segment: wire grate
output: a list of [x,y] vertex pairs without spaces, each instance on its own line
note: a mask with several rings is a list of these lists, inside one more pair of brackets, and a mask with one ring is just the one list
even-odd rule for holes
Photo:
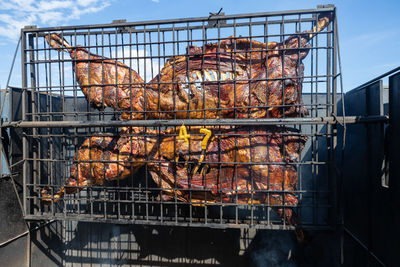
[[222,227],[249,227],[275,229],[308,228],[326,228],[332,225],[335,212],[335,175],[332,169],[335,159],[336,129],[334,124],[317,122],[318,118],[336,115],[336,85],[335,8],[330,6],[310,10],[236,15],[130,23],[121,21],[113,24],[22,29],[22,90],[13,90],[13,99],[20,99],[22,104],[16,108],[21,115],[13,127],[22,129],[25,218],[30,219],[66,219],[88,221]]

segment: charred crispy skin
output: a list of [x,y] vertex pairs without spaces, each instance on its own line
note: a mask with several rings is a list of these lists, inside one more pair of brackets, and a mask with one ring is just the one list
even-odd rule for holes
[[[329,24],[330,15],[322,15],[312,31],[294,35],[280,43],[272,42],[267,44],[248,39],[232,37],[200,47],[188,47],[186,55],[174,57],[168,60],[159,74],[146,84],[138,74],[123,63],[90,53],[87,49],[78,46],[72,47],[58,34],[51,34],[45,37],[52,48],[70,53],[78,82],[88,101],[98,109],[110,107],[123,112],[122,119],[170,118],[251,118],[297,116],[307,114],[306,109],[301,106],[302,77],[304,67],[302,61],[307,55],[310,47],[308,41]],[[107,181],[121,179],[130,176],[146,163],[153,180],[162,188],[164,198],[176,197],[182,201],[189,201],[201,204],[206,202],[268,203],[291,224],[295,224],[291,208],[297,205],[296,191],[297,175],[296,162],[306,139],[297,132],[274,127],[213,128],[214,135],[209,142],[205,154],[201,147],[202,135],[193,135],[188,143],[177,139],[174,131],[159,132],[132,127],[119,137],[91,137],[85,141],[75,156],[66,185],[53,195],[48,189],[42,190],[42,198],[44,202],[56,201],[66,194],[72,194],[85,187],[103,184]],[[200,128],[192,127],[195,132]]]
[[159,74],[146,85],[143,80],[136,72],[122,63],[93,54],[81,47],[71,47],[59,34],[51,34],[45,37],[52,48],[64,50],[70,53],[77,78],[83,92],[90,103],[98,108],[110,107],[126,112],[122,115],[123,119],[168,118],[233,118],[252,118],[294,116],[304,115],[308,112],[301,105],[302,78],[304,67],[302,61],[307,55],[310,47],[308,41],[318,32],[324,29],[329,23],[331,14],[321,16],[313,30],[294,35],[281,43],[271,42],[267,44],[248,39],[232,37],[200,47],[193,46],[187,48],[187,54],[169,59]]
[[91,105],[99,109],[106,107],[111,107],[117,110],[130,110],[131,103],[136,103],[135,107],[139,110],[144,110],[144,106],[140,106],[141,101],[144,97],[144,82],[137,72],[131,69],[123,63],[90,53],[88,50],[79,46],[71,47],[65,39],[59,34],[52,34],[45,37],[50,46],[59,51],[65,51],[69,53],[71,57],[74,71],[78,82],[86,98]]
[[118,138],[106,137],[92,137],[86,140],[78,151],[68,179],[66,183],[68,189],[63,188],[52,197],[45,189],[41,193],[44,201],[56,200],[65,194],[74,193],[79,189],[93,185],[102,185],[106,181],[118,179],[123,179],[132,174],[147,161],[147,167],[153,179],[163,190],[163,196],[165,200],[175,196],[181,201],[190,201],[200,204],[220,201],[238,203],[270,203],[281,216],[292,224],[292,210],[289,208],[297,206],[297,199],[294,194],[297,182],[297,171],[295,164],[307,138],[297,132],[274,127],[243,127],[235,129],[224,128],[220,130],[213,128],[214,134],[209,141],[203,162],[199,163],[202,155],[201,143],[204,136],[198,133],[199,127],[192,127],[190,131],[192,135],[188,144],[183,140],[178,140],[174,130],[166,131],[159,134],[155,131],[132,127],[123,135]]

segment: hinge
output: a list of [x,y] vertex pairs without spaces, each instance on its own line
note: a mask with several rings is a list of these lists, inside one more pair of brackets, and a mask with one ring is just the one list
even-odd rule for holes
[[117,20],[113,20],[112,23],[113,24],[117,24],[126,23],[127,22],[126,19],[121,19]]
[[24,26],[24,29],[36,29],[37,27],[37,25],[28,25]]
[[317,5],[317,8],[332,8],[336,7],[332,4],[327,4],[323,5]]

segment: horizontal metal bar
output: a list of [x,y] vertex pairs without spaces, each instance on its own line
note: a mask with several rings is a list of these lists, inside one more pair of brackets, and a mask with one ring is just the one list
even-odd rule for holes
[[[79,47],[87,49],[104,48],[134,48],[139,46],[148,45],[158,45],[171,43],[172,44],[206,41],[208,42],[213,41],[219,42],[219,41],[227,38],[212,39],[210,38],[203,40],[186,40],[180,41],[158,42],[137,43],[133,44],[117,44],[107,45],[75,46],[71,46],[71,49],[75,49]],[[255,53],[275,51],[284,52],[307,50],[329,50],[334,48],[331,46],[312,46],[314,47],[300,48],[281,48],[267,49],[269,48],[254,50],[247,50],[248,53],[255,52]],[[78,59],[70,58],[70,59],[66,57],[65,59],[59,58],[37,60],[33,60],[25,63],[29,65],[32,64],[40,64],[56,62],[99,62],[99,59]],[[119,60],[139,59],[164,58],[169,58],[174,56],[172,53],[171,55],[165,54],[167,55],[162,55],[140,56],[142,55],[135,56],[113,57],[111,55],[110,59]],[[253,36],[250,38],[255,38],[292,36],[294,34],[278,34],[276,35],[267,35]],[[54,49],[52,48],[36,48],[34,49],[25,49],[26,52],[34,52],[49,51]],[[226,54],[223,52],[217,52],[211,53],[206,53],[208,55],[216,54],[214,55]],[[242,52],[228,52],[233,55],[241,53]],[[204,53],[200,53],[195,55],[198,56],[207,55]],[[188,56],[187,52],[180,55],[183,56]],[[102,59],[107,61],[107,58]],[[330,34],[327,31],[326,34]],[[239,37],[241,38],[247,38],[245,37]],[[240,38],[238,37],[236,39]]]
[[350,124],[357,123],[380,122],[384,123],[388,122],[388,116],[359,116],[337,117],[330,116],[330,117],[297,118],[276,118],[254,119],[208,119],[202,120],[198,119],[170,120],[141,120],[119,121],[22,121],[4,122],[2,127],[13,128],[47,128],[70,127],[76,128],[93,127],[126,127],[130,126],[147,127],[156,127],[179,126],[183,124],[187,126],[199,126],[203,125],[210,126],[228,126],[233,125],[237,126],[254,125],[280,125],[303,124],[330,124],[343,123]]
[[[127,204],[144,205],[148,204],[149,205],[177,205],[181,207],[186,206],[190,206],[199,205],[199,202],[170,202],[164,201],[142,200],[130,200],[108,199],[101,199],[82,197],[83,198],[65,199],[63,200],[72,203],[83,202],[101,204],[109,204],[113,205],[120,204],[126,205]],[[201,204],[209,208],[219,207],[226,208],[248,208],[250,204],[246,203],[245,204],[235,203],[215,203],[210,202]],[[271,208],[275,209],[278,208],[295,209],[299,206],[294,205],[290,205],[258,204],[251,204],[255,208]],[[292,192],[285,193],[277,192],[270,192],[264,194],[273,194],[281,196],[285,194],[291,194]],[[147,191],[135,192],[137,194],[142,194],[143,198],[150,192],[148,189]],[[304,204],[300,207],[304,208],[308,208],[315,207],[315,205],[309,204]],[[324,205],[322,204],[317,206],[320,208],[332,208],[332,205]],[[27,197],[28,200],[35,199],[40,201],[44,198],[37,197]],[[113,192],[111,193],[127,194],[132,192]],[[46,199],[56,199],[52,198],[46,197]],[[188,218],[186,217],[181,215],[181,218]],[[200,219],[202,217],[195,217]],[[298,193],[301,194],[305,193]],[[225,219],[229,220],[228,218]],[[110,191],[107,192],[110,193]]]
[[223,15],[225,16],[204,17],[190,18],[172,19],[145,21],[133,22],[101,24],[88,25],[70,26],[56,27],[34,28],[23,28],[22,33],[50,31],[75,30],[84,29],[107,28],[118,27],[141,26],[153,25],[162,24],[172,24],[193,22],[212,21],[218,20],[239,19],[262,17],[293,15],[306,14],[312,14],[324,12],[332,12],[336,9],[333,5],[328,7],[312,9],[296,10],[281,11],[273,12],[264,12],[243,14]]
[[53,215],[39,214],[41,215],[27,215],[23,218],[27,220],[59,220],[75,221],[96,222],[119,224],[137,224],[152,225],[194,227],[207,227],[221,229],[235,228],[254,229],[266,229],[287,230],[302,229],[325,230],[333,230],[334,228],[328,225],[322,225],[308,224],[300,225],[296,227],[288,224],[251,224],[249,220],[239,220],[239,223],[228,223],[224,222],[220,223],[200,222],[189,222],[189,217],[186,222],[164,221],[160,221],[159,218],[150,218],[153,216],[149,216],[149,220],[137,219],[118,219],[104,218],[104,216],[82,215],[77,216],[71,215],[66,215],[62,213],[57,213]]
[[[60,85],[36,86],[32,87],[28,86],[23,89],[30,90],[34,90],[36,94],[40,94],[45,95],[54,96],[56,97],[61,95],[52,92],[59,92],[60,87],[65,92],[72,92],[76,91],[76,85],[72,84],[69,85]],[[316,76],[304,76],[300,78],[298,77],[290,77],[296,79],[304,79],[303,84],[310,84],[325,83],[328,81],[325,79],[324,80],[320,79],[311,81],[310,79],[316,78]],[[285,80],[285,78],[267,78],[263,79],[250,79],[236,80],[236,82],[241,81],[245,82],[246,81],[250,82],[263,81],[276,81]],[[108,84],[103,84],[102,87],[107,85],[111,86],[134,85],[144,85],[144,83],[135,83],[130,83]],[[151,85],[161,85],[165,84],[169,85],[174,84],[178,84],[178,82],[155,82]],[[333,75],[318,75],[319,78],[329,78],[334,77]],[[322,103],[318,104],[321,106],[333,105],[334,104]],[[210,81],[204,82],[196,82],[202,86]],[[64,99],[65,98],[73,98],[74,96],[65,95]],[[93,85],[89,85],[86,87],[94,87],[99,86],[94,84]],[[318,95],[315,93],[310,93],[309,91],[308,95]],[[230,83],[235,83],[235,80],[230,80]],[[76,96],[76,98],[82,98],[85,96]],[[219,81],[214,81],[210,83],[217,83]],[[194,82],[190,82],[190,84],[196,83]],[[309,106],[312,104],[307,104],[305,105]],[[278,105],[276,106],[282,107],[282,105]],[[245,109],[250,107],[246,106]],[[219,82],[223,82],[221,79]],[[287,106],[293,106],[292,104]],[[254,107],[259,107],[258,105]]]
[[[237,162],[231,161],[233,162],[223,161],[207,161],[205,160],[201,163],[208,164],[222,164],[227,165],[246,166],[261,165],[259,166],[272,165],[285,165],[283,166],[291,165],[295,166],[299,165],[325,165],[331,162],[319,161],[309,161],[287,162],[284,161],[280,162]],[[153,160],[144,160],[140,161],[130,160],[119,160],[116,162],[121,163],[139,163],[146,164],[144,163],[158,164],[165,163],[165,161],[155,159]],[[105,160],[70,160],[71,162],[76,163],[114,163],[117,161]],[[30,158],[26,158],[27,161],[51,162],[66,162],[62,159],[56,159],[34,158],[36,159]],[[197,161],[193,161],[187,160],[189,161],[177,161],[174,163],[181,164],[197,164]],[[227,167],[223,166],[220,168],[231,168]]]
[[[115,27],[118,28],[117,32],[118,34],[123,33],[129,34],[157,32],[183,31],[192,30],[200,30],[205,29],[216,28],[212,25],[205,24],[203,25],[193,25],[178,27],[153,28],[139,29],[135,29],[134,26],[129,26],[123,27],[119,26]],[[219,27],[222,28],[242,27],[247,26],[251,23],[247,22],[243,22],[241,23],[228,23],[220,24]],[[116,30],[110,30],[106,31],[91,31],[89,35],[97,35],[116,34]],[[63,36],[83,36],[88,35],[88,32],[63,32]],[[298,23],[300,19],[285,19],[284,24]],[[315,22],[315,18],[301,18],[301,23]],[[283,20],[268,20],[268,25],[281,24]],[[253,26],[262,25],[266,25],[266,21],[257,21],[250,24]],[[42,37],[48,34],[46,33],[39,33],[36,37]]]
[[[25,185],[32,188],[35,187],[49,187],[54,189],[58,189],[62,187],[72,189],[85,189],[100,193],[101,192],[105,191],[113,193],[115,192],[126,193],[141,193],[153,191],[160,191],[162,192],[171,188],[149,187],[151,186],[145,187],[147,188],[134,186],[129,187],[121,186],[113,186],[109,185],[105,186],[96,185],[92,185],[89,187],[81,186],[55,185],[44,183],[46,184],[38,183],[34,184],[28,183]],[[223,191],[230,192],[238,192],[247,193],[251,191],[259,193],[284,193],[307,194],[315,193],[324,194],[329,194],[333,192],[329,190],[285,190],[254,189],[253,190],[239,189],[223,189]],[[234,203],[208,203],[207,206],[212,205],[216,205],[233,206],[231,205],[246,207],[248,206],[248,203]],[[181,191],[199,191],[206,192],[215,191],[215,189],[203,189],[205,188],[192,189],[172,188],[173,189]],[[87,200],[108,201],[112,200],[91,198],[90,197],[78,198],[74,197],[73,199],[66,198],[65,200]],[[266,203],[252,205],[259,206],[281,206],[279,205],[274,205]],[[174,202],[158,201],[154,203],[176,203]],[[40,197],[35,196],[31,196],[27,198],[35,199]],[[187,204],[190,202],[177,202],[179,204]],[[301,206],[304,207],[305,203]],[[312,204],[307,206],[313,206]]]

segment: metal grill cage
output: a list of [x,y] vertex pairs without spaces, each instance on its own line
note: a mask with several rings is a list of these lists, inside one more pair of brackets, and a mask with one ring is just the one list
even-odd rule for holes
[[[26,28],[22,30],[22,89],[12,89],[15,116],[10,123],[14,136],[14,142],[20,142],[22,149],[19,155],[14,148],[12,158],[13,167],[23,163],[24,191],[23,203],[26,219],[66,219],[88,221],[222,227],[251,227],[272,229],[313,228],[326,228],[333,225],[336,212],[334,163],[336,143],[336,129],[332,119],[336,117],[336,48],[335,9],[331,5],[310,10],[234,15],[215,15],[210,17],[129,23],[124,21],[117,21],[111,24],[46,28]],[[176,70],[178,62],[171,59],[181,56],[188,58],[192,46],[204,49],[207,43],[215,43],[216,68],[212,71],[203,66],[197,76],[188,71],[182,83],[172,79],[168,87],[203,92],[210,83],[217,87],[215,113],[222,114],[225,109],[222,104],[221,87],[228,82],[234,88],[245,81],[249,86],[249,96],[259,80],[250,72],[245,80],[236,73],[221,72],[221,43],[232,35],[234,55],[238,40],[242,38],[266,44],[274,42],[281,43],[300,32],[311,31],[318,23],[319,16],[326,13],[332,14],[329,25],[308,41],[308,54],[303,60],[304,72],[290,78],[302,87],[299,103],[283,103],[273,106],[263,105],[262,109],[300,107],[307,108],[308,114],[287,115],[283,112],[279,117],[267,116],[260,118],[252,117],[252,102],[245,106],[233,105],[231,118],[222,117],[209,118],[203,113],[202,117],[181,116],[174,99],[168,118],[162,118],[160,110],[134,112],[132,106],[126,110],[107,107],[100,110],[93,108],[87,100],[92,98],[91,91],[85,96],[73,65],[81,59],[50,47],[45,37],[56,32],[75,49],[78,45],[94,54],[101,56],[100,60],[87,59],[88,64],[105,65],[110,59],[118,70],[119,61],[137,72],[143,81],[131,81],[125,85],[129,88],[140,86],[145,88],[151,81],[160,87],[164,83],[157,76],[168,63]],[[86,164],[92,174],[96,163],[104,167],[104,176],[110,165],[117,162],[119,178],[82,188],[77,184],[67,186],[65,190],[71,192],[45,206],[43,199],[57,199],[56,193],[71,175],[73,165]],[[106,139],[113,138],[125,138],[130,145],[142,139],[145,150],[141,159],[105,147]],[[88,145],[89,150],[99,149],[101,158],[74,158],[87,138],[99,138],[101,149],[92,144]],[[186,125],[190,146],[182,156],[178,150],[187,144],[178,136],[182,124]],[[289,155],[290,138],[307,141],[303,149],[299,146],[293,150],[298,157]],[[204,152],[199,146],[205,135],[199,128],[211,129],[212,135]],[[282,183],[274,188],[270,182],[274,169],[281,170]],[[284,74],[277,77],[263,76],[262,81],[284,81],[289,78]],[[126,114],[143,113],[143,120],[121,119]],[[203,186],[195,186],[193,172],[194,168],[197,174],[203,175]],[[173,156],[166,157],[160,146],[168,142]],[[206,186],[207,176],[215,173],[214,185]],[[283,46],[278,51],[283,55],[292,53],[293,49]],[[163,174],[162,164],[167,164],[173,178]],[[101,84],[102,88],[119,85],[117,74],[113,72],[117,84]],[[184,181],[177,178],[179,170],[189,175]],[[284,219],[292,210],[297,220],[288,221]],[[268,153],[280,152],[277,160],[272,160]],[[260,50],[266,54],[274,49],[267,46]],[[284,182],[288,175],[293,175],[291,185]],[[246,177],[239,176],[241,168],[248,171]],[[223,147],[223,140],[231,142],[232,147]],[[153,151],[148,151],[154,143],[161,145]],[[232,151],[227,161],[224,157],[228,148]],[[251,160],[240,161],[241,152]],[[106,152],[117,157],[113,160],[105,156]],[[265,172],[258,178],[257,171],[264,168]],[[133,164],[141,162],[141,167],[134,170]],[[173,99],[181,97],[174,90]],[[295,53],[299,55],[305,50],[297,49]],[[240,117],[242,110],[248,115]],[[149,91],[146,87],[144,99]],[[160,115],[151,117],[152,112]],[[266,86],[264,92],[272,89]],[[241,139],[245,145],[240,147]]]

